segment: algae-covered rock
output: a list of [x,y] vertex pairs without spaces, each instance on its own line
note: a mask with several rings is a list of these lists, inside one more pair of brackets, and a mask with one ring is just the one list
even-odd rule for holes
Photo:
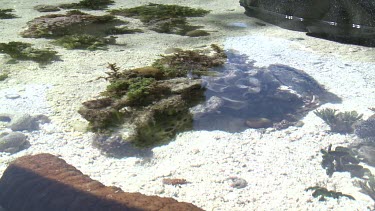
[[88,34],[96,36],[106,36],[105,31],[123,23],[111,15],[96,16],[81,12],[77,10],[73,10],[63,14],[51,14],[35,18],[27,23],[27,29],[20,33],[23,37],[40,38],[40,37],[51,38],[61,37],[66,35],[79,34]]
[[188,32],[201,28],[200,26],[193,26],[187,23],[186,17],[200,17],[204,16],[210,12],[202,9],[197,9],[176,5],[169,5],[157,4],[149,3],[148,5],[138,6],[140,7],[117,9],[111,10],[110,13],[114,15],[118,15],[127,17],[131,17],[139,19],[148,27],[152,30],[161,33],[176,34],[183,35],[187,35]]
[[[153,65],[129,70],[122,70],[114,64],[109,64],[110,71],[106,72],[107,76],[103,78],[109,82],[107,88],[102,94],[104,97],[97,100],[91,100],[83,103],[83,107],[79,109],[79,113],[90,122],[92,129],[98,133],[98,138],[94,140],[94,145],[100,148],[104,152],[109,155],[119,157],[122,153],[120,149],[126,150],[129,143],[136,147],[147,148],[167,143],[174,138],[177,133],[186,130],[192,129],[192,124],[193,116],[188,109],[193,107],[204,100],[203,90],[200,76],[209,73],[210,68],[217,67],[224,63],[226,58],[218,46],[213,46],[214,50],[211,55],[204,54],[203,51],[179,51],[173,55],[165,56]],[[110,138],[112,131],[122,138]],[[192,67],[194,70],[194,77],[190,77]]]
[[373,117],[371,117],[367,119],[367,120],[359,122],[355,127],[355,131],[354,131],[357,136],[363,139],[368,139],[374,141],[375,139],[375,118]]
[[112,0],[81,0],[80,2],[76,3],[64,4],[60,4],[59,6],[60,8],[69,9],[84,9],[101,10],[106,9],[108,6],[114,4],[114,1]]

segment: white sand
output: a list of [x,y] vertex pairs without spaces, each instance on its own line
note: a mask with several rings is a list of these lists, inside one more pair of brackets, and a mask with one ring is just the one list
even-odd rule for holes
[[[245,53],[260,67],[275,63],[285,64],[305,71],[331,91],[343,99],[343,103],[334,105],[327,104],[323,106],[343,110],[355,110],[364,114],[366,118],[372,113],[367,108],[375,106],[375,62],[375,49],[351,45],[345,45],[306,36],[302,33],[285,30],[268,24],[262,28],[254,22],[263,22],[243,15],[244,10],[236,0],[151,1],[155,3],[176,4],[213,10],[211,14],[203,18],[193,18],[191,23],[205,26],[206,30],[214,31],[210,37],[194,38],[154,33],[150,31],[140,34],[118,36],[117,43],[126,43],[126,46],[113,46],[107,51],[70,51],[51,45],[44,39],[31,39],[21,38],[18,34],[30,19],[42,15],[30,8],[36,5],[51,2],[46,0],[20,0],[2,3],[2,8],[14,8],[20,19],[0,20],[1,42],[22,41],[34,43],[39,47],[50,47],[59,52],[62,60],[41,68],[36,63],[25,61],[15,65],[5,64],[8,57],[0,53],[0,71],[10,71],[10,78],[0,84],[0,112],[27,112],[31,114],[45,113],[52,119],[52,123],[43,126],[41,130],[27,134],[32,147],[12,155],[0,153],[0,172],[4,171],[9,161],[24,155],[46,152],[58,155],[85,173],[107,185],[120,186],[124,191],[139,192],[146,194],[172,197],[180,201],[191,202],[206,210],[362,210],[374,209],[374,202],[370,197],[361,193],[352,183],[355,179],[350,178],[349,173],[336,173],[329,179],[321,165],[321,148],[326,148],[329,144],[346,146],[355,140],[355,135],[341,135],[328,133],[328,126],[311,112],[303,120],[306,124],[300,128],[293,127],[280,131],[267,130],[263,132],[251,129],[234,134],[217,131],[186,132],[179,135],[173,143],[153,149],[154,158],[145,160],[133,157],[120,159],[107,158],[90,145],[92,133],[83,132],[86,123],[76,112],[82,102],[95,96],[106,87],[105,80],[94,80],[100,76],[105,76],[107,62],[115,63],[124,68],[130,68],[148,65],[168,47],[195,48],[214,43]],[[343,198],[339,200],[329,199],[325,202],[320,202],[303,189],[317,184],[352,195],[356,201]],[[166,177],[188,179],[189,184],[178,187],[163,185],[161,180]],[[248,186],[242,189],[233,189],[226,179],[232,176],[240,177],[248,181]],[[124,7],[132,7],[151,2],[142,0],[117,3],[111,8]],[[5,93],[18,93],[22,97],[9,102],[5,100]],[[229,23],[239,23],[248,27],[229,27]],[[34,95],[29,92],[30,88],[36,89]],[[103,12],[89,12],[93,14],[103,14]],[[134,26],[140,23],[133,21]],[[298,41],[294,38],[304,38]],[[60,3],[70,2],[65,0]]]

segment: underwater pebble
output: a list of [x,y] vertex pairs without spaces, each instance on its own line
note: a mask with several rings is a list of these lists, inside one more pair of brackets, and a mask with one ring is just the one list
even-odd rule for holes
[[20,95],[18,94],[7,94],[4,96],[8,99],[16,99],[20,97]]
[[231,187],[239,189],[243,188],[247,186],[247,181],[244,179],[237,177],[230,177],[228,178],[227,179],[227,180],[231,180],[233,182],[230,185]]
[[19,132],[11,132],[9,133],[5,132],[1,134],[0,135],[0,152],[16,153],[16,152],[20,151],[28,145],[29,143],[26,141],[27,137],[23,134]]
[[272,121],[266,118],[250,118],[246,120],[246,125],[251,128],[267,128],[272,126],[273,125]]
[[29,131],[38,130],[39,128],[39,126],[36,118],[33,117],[28,114],[18,114],[13,117],[10,124],[10,129],[12,129],[14,131],[21,131],[25,130]]

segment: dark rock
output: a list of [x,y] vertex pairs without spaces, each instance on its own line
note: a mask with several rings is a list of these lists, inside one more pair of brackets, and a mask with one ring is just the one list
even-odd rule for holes
[[356,135],[360,138],[364,139],[369,138],[375,138],[375,118],[370,118],[366,120],[359,123],[355,126],[355,130],[354,131]]
[[25,156],[17,159],[8,166],[0,180],[0,204],[8,211],[43,211],[47,210],[94,211],[116,211],[135,210],[156,211],[160,210],[169,211],[197,211],[201,209],[189,203],[179,202],[171,198],[164,198],[156,196],[148,196],[138,193],[130,193],[124,192],[119,188],[111,186],[106,186],[99,182],[92,179],[61,159],[50,154],[38,154],[31,156]]
[[325,1],[311,0],[283,1],[275,0],[240,0],[240,4],[246,9],[246,15],[258,18],[264,21],[289,29],[308,32],[308,35],[314,36],[345,43],[350,43],[368,46],[375,46],[375,2],[366,0],[329,0]]
[[7,152],[12,154],[20,151],[26,148],[30,145],[28,141],[27,142],[27,138],[24,134],[17,132],[11,132],[9,133],[5,132],[0,134],[0,152]]

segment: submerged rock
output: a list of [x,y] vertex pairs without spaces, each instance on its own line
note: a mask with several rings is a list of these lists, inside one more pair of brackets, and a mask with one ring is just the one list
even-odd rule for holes
[[357,136],[363,139],[371,139],[375,140],[375,118],[368,118],[368,119],[359,123],[355,126],[355,130],[354,131]]
[[28,141],[27,142],[27,137],[23,134],[19,132],[11,132],[9,133],[5,132],[0,134],[0,152],[7,152],[12,154],[20,151],[26,148],[30,145]]
[[51,122],[50,121],[50,119],[46,116],[42,114],[33,116],[30,115],[25,113],[13,114],[9,114],[3,113],[5,114],[0,114],[0,121],[5,123],[5,125],[14,131],[21,131],[25,130],[30,131],[38,130],[39,128],[39,124],[43,124]]

